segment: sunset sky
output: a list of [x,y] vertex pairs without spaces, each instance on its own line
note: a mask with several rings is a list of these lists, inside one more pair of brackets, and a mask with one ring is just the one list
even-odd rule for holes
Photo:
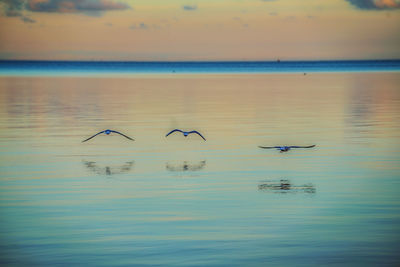
[[162,60],[275,60],[279,58],[283,60],[354,59],[400,59],[400,0],[191,0],[0,0],[0,59],[86,60],[143,60],[147,61]]

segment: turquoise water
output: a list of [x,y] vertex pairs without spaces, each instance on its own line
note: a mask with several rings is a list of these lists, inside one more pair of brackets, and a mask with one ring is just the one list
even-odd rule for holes
[[136,74],[197,73],[283,73],[334,72],[357,72],[400,71],[400,60],[375,60],[309,61],[265,61],[243,62],[239,61],[205,62],[129,62],[117,61],[113,62],[107,61],[16,61],[3,61],[0,61],[0,76],[19,76],[22,74],[26,76],[103,76],[115,75],[122,76]]
[[[0,262],[5,265],[82,265],[101,266],[146,265],[189,266],[297,266],[346,265],[391,266],[399,264],[400,218],[400,157],[400,73],[369,72],[365,73],[257,74],[223,74],[151,75],[143,77],[0,77]],[[114,129],[134,138],[134,142],[117,135],[99,136],[85,143],[81,141],[104,129]],[[317,146],[310,149],[294,149],[286,153],[257,147],[280,145],[312,145]],[[200,131],[206,138],[205,142],[199,136],[164,135],[174,128]]]

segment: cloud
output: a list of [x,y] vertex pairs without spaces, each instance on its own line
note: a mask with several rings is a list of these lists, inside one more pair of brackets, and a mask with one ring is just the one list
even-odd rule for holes
[[26,2],[23,0],[0,0],[0,3],[3,3],[3,5],[0,5],[1,6],[3,7],[3,14],[8,17],[19,17],[23,22],[28,23],[34,23],[37,21],[33,19],[24,15],[23,15],[22,11]]
[[3,15],[10,17],[21,17],[22,21],[24,18],[23,11],[39,12],[68,13],[84,13],[88,15],[98,15],[103,12],[115,10],[123,10],[128,9],[131,7],[124,3],[118,2],[114,0],[0,0],[0,2],[4,5],[0,5],[3,9]]
[[238,23],[243,27],[247,28],[249,27],[248,23],[244,23],[242,19],[241,18],[236,16],[237,17],[233,17],[233,21],[234,20]]
[[190,11],[197,10],[197,5],[183,5],[182,8],[187,11]]
[[354,6],[360,9],[365,10],[384,10],[399,9],[400,7],[400,0],[345,0],[347,1]]
[[62,13],[97,12],[101,12],[115,10],[124,10],[130,8],[129,5],[111,0],[28,0],[26,5],[26,9],[35,12],[53,12]]
[[21,20],[26,23],[36,23],[36,20],[30,18],[25,16],[21,16]]
[[142,22],[142,23],[137,24],[139,25],[134,24],[130,26],[130,29],[134,30],[136,29],[140,29],[145,30],[149,29],[149,26],[146,24]]
[[0,0],[0,3],[3,3],[3,12],[5,16],[12,17],[17,17],[22,15],[21,11],[23,8],[25,4],[25,1],[23,0]]
[[140,23],[139,26],[140,29],[148,29],[148,26],[144,23]]

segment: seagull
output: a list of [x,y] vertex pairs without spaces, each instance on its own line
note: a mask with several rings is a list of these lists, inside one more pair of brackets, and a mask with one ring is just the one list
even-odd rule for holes
[[268,147],[258,146],[261,148],[266,149],[270,149],[275,148],[279,150],[281,151],[279,152],[286,152],[293,148],[311,148],[316,146],[314,145],[310,145],[312,146],[280,146]]
[[186,138],[189,134],[193,133],[197,134],[203,139],[204,139],[205,142],[206,140],[199,132],[195,131],[191,131],[189,132],[183,131],[179,129],[175,129],[171,131],[166,135],[166,137],[175,132],[179,132],[183,133],[183,134]]
[[130,140],[134,141],[135,140],[117,131],[108,129],[103,131],[102,131],[90,137],[83,141],[81,142],[85,142],[91,139],[100,134],[105,133],[107,135],[109,135],[111,133],[116,133],[125,137]]

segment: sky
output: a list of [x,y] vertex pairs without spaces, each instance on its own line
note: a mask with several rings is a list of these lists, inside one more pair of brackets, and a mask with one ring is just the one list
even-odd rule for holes
[[0,59],[57,60],[121,60],[144,61],[197,61],[230,60],[328,60],[355,59],[400,59],[400,0],[0,0]]

